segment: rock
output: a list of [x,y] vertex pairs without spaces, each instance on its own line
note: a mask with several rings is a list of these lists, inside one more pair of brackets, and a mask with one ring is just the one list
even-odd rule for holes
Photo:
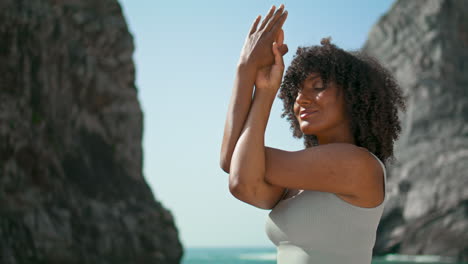
[[377,58],[393,72],[408,97],[408,108],[406,113],[402,114],[403,124],[403,132],[397,144],[395,152],[396,161],[388,167],[389,179],[387,187],[389,202],[386,206],[378,231],[374,254],[378,255],[388,253],[413,254],[427,254],[454,257],[461,261],[468,261],[468,54],[468,1],[443,0],[409,1],[399,0],[394,3],[390,11],[383,15],[371,31],[363,50]]
[[53,0],[0,0],[0,166],[0,263],[114,263],[179,263],[183,253],[177,230],[170,212],[157,201],[142,174],[142,149],[143,115],[137,96],[134,65],[132,58],[134,46],[119,4],[114,0],[57,1]]

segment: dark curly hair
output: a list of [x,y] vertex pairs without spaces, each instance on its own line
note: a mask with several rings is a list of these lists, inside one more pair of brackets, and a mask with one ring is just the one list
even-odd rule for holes
[[330,43],[330,38],[324,38],[321,42],[321,46],[299,47],[292,61],[285,74],[278,97],[283,100],[283,107],[282,119],[286,116],[291,126],[294,138],[304,138],[304,144],[306,148],[317,145],[317,139],[315,135],[304,135],[297,120],[293,109],[296,98],[300,89],[300,85],[310,73],[319,73],[325,86],[331,81],[338,85],[344,92],[347,111],[351,119],[351,131],[357,146],[366,148],[384,162],[393,157],[393,145],[401,130],[400,122],[397,109],[406,110],[405,99],[401,89],[390,72],[386,69],[374,58],[359,51],[345,51]]

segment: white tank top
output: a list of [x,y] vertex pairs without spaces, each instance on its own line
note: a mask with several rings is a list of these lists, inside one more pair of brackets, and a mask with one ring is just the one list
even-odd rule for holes
[[[387,199],[386,190],[384,196],[384,201],[378,206],[371,208],[359,207],[346,202],[333,193],[305,190],[294,196],[280,201],[269,214],[266,222],[265,229],[268,237],[277,246],[277,264],[284,264],[371,264],[372,250],[375,244],[376,232]],[[381,164],[384,174],[384,182],[386,187],[386,177],[385,166],[375,155],[371,153]]]

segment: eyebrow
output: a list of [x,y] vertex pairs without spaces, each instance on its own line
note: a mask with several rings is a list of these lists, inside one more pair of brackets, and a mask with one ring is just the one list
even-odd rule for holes
[[317,79],[316,78],[322,77],[318,74],[314,76],[310,76],[305,79],[305,81]]

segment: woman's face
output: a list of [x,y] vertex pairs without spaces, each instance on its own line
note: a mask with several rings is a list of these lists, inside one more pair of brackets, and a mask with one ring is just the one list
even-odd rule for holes
[[329,82],[327,87],[325,88],[322,79],[318,73],[311,73],[302,83],[294,105],[294,114],[300,125],[301,131],[307,135],[315,135],[320,137],[320,135],[331,135],[337,133],[336,135],[343,132],[342,129],[349,129],[348,121],[346,113],[346,105],[343,93],[337,85],[333,82]]

